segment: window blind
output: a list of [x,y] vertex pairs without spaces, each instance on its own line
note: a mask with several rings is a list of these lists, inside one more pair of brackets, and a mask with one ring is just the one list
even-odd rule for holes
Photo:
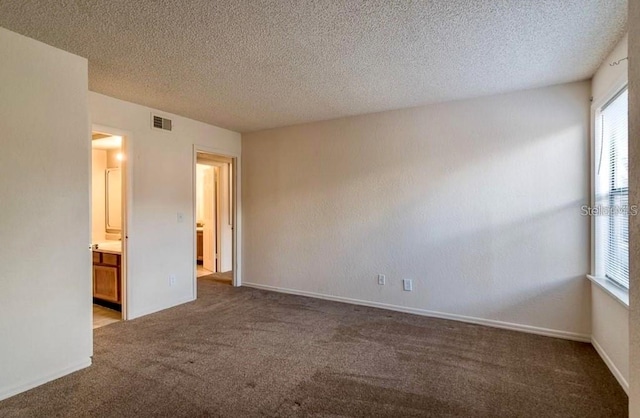
[[605,277],[628,290],[629,284],[629,274],[628,187],[628,91],[626,87],[600,110],[600,154],[597,163],[596,202],[601,212],[602,219],[596,224],[596,245],[603,267]]

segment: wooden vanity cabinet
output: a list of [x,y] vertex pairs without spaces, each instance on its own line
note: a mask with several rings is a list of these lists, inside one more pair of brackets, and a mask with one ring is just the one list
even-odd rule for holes
[[93,296],[94,298],[120,304],[121,302],[121,255],[117,254],[113,254],[94,251],[93,254]]

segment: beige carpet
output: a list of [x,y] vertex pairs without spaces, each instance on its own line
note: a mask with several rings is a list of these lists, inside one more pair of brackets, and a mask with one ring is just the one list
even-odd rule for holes
[[0,403],[0,416],[51,417],[125,417],[290,416],[577,417],[621,417],[627,415],[627,397],[592,347],[588,344],[313,299],[229,286],[206,279],[199,281],[198,301],[132,321],[118,323],[95,330],[94,366]]
[[227,272],[221,273],[211,273],[207,275],[198,278],[208,279],[214,281],[216,281],[220,283],[231,284],[233,283],[233,274],[232,270]]

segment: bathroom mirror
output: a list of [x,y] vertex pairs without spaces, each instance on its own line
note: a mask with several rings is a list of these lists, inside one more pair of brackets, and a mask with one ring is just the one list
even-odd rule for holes
[[106,233],[121,233],[122,221],[121,211],[122,212],[121,172],[120,168],[111,168],[106,170],[106,194],[105,198],[106,206],[105,221]]

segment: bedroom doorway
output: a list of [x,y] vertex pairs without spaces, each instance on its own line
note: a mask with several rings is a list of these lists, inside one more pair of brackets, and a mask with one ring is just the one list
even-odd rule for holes
[[93,322],[94,329],[126,319],[126,217],[127,200],[126,175],[127,169],[125,148],[126,136],[107,128],[94,126],[92,130],[91,147],[91,207],[92,229],[91,245],[92,267],[90,280],[92,284]]
[[195,176],[194,210],[195,228],[195,249],[196,279],[204,278],[232,285],[234,281],[233,269],[234,263],[234,226],[235,216],[234,159],[226,156],[204,152],[196,151],[194,172]]

